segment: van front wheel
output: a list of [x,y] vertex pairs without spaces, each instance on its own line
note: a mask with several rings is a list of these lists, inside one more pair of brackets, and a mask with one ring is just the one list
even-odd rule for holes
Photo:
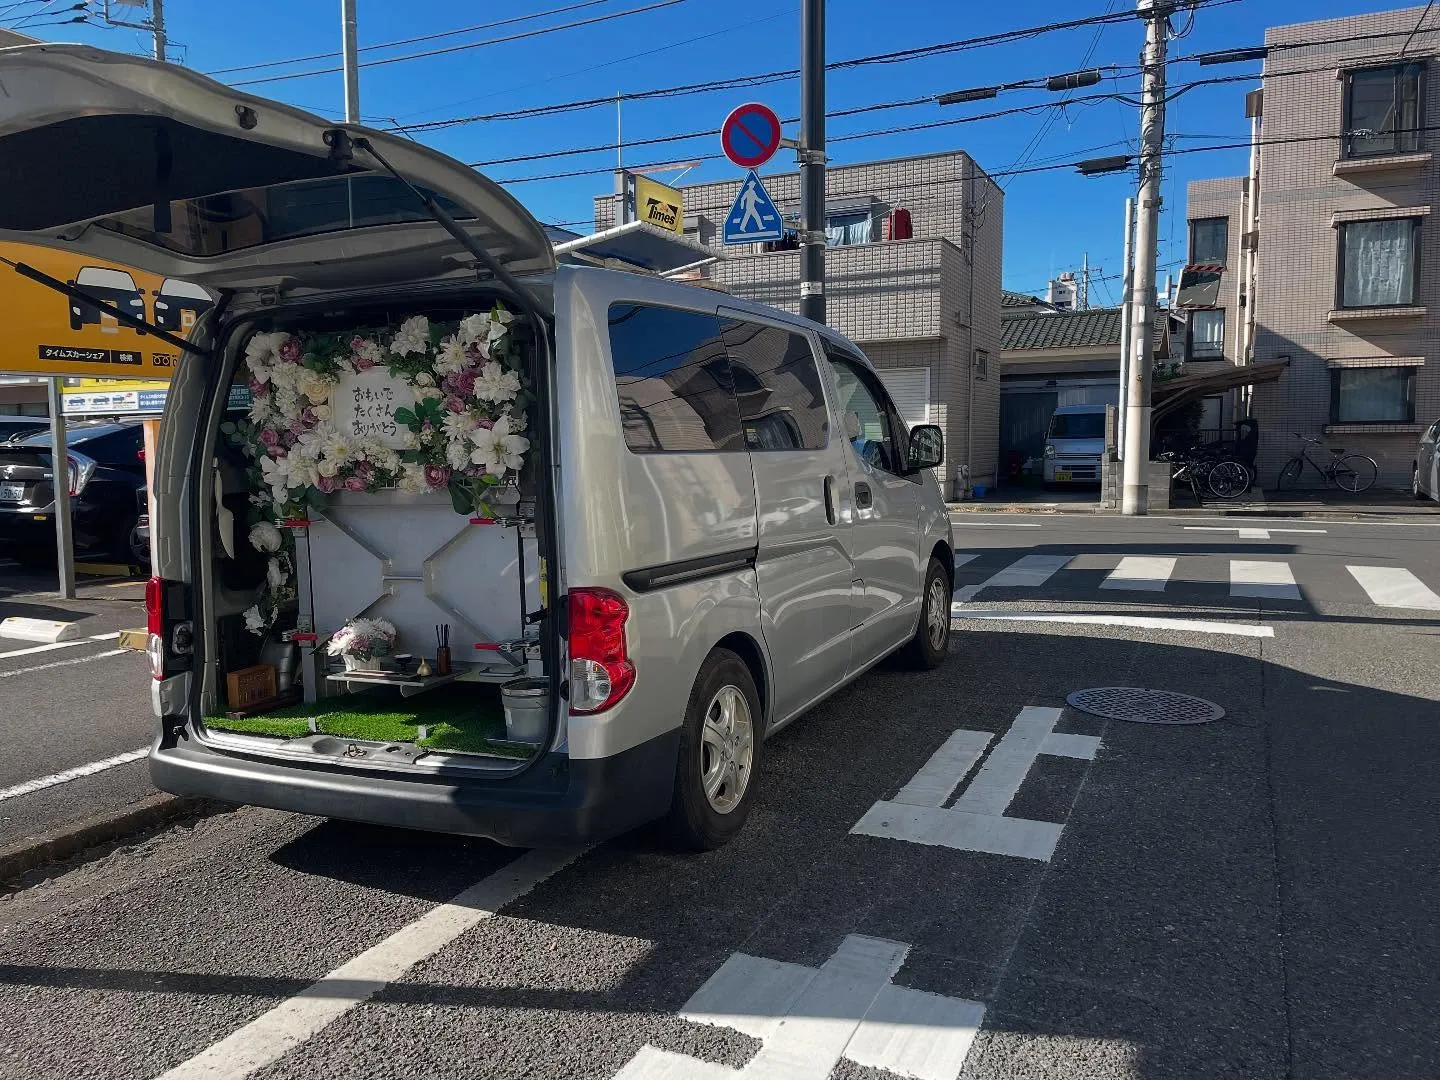
[[932,557],[929,562],[923,591],[920,615],[914,637],[901,651],[900,659],[905,666],[918,670],[931,670],[941,665],[947,654],[951,628],[952,585],[944,567],[938,559]]
[[669,817],[670,828],[678,844],[690,850],[710,850],[722,846],[738,833],[748,816],[753,796],[755,772],[760,762],[764,715],[752,674],[737,654],[718,648],[709,655],[699,671],[687,705],[679,746],[674,794]]

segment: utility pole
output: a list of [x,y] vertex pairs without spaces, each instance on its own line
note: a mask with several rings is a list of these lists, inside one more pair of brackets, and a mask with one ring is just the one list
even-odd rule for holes
[[801,138],[800,142],[802,221],[801,225],[802,265],[800,288],[800,314],[822,324],[826,318],[826,301],[824,289],[826,240],[825,217],[825,0],[802,0],[802,59]]
[[1132,312],[1132,291],[1134,282],[1133,263],[1133,244],[1135,200],[1127,197],[1124,206],[1124,226],[1121,319],[1121,349],[1119,382],[1120,398],[1117,414],[1117,450],[1119,458],[1123,461],[1127,427],[1125,402],[1130,379]]
[[342,16],[342,49],[345,96],[345,122],[352,124],[360,124],[360,108],[356,0],[341,0]]
[[152,13],[153,58],[161,63],[166,61],[167,38],[164,19],[163,0],[152,0],[151,8]]
[[1081,310],[1088,310],[1089,306],[1088,302],[1090,279],[1090,270],[1087,251],[1082,254],[1081,284],[1078,307]]
[[1132,299],[1130,371],[1124,391],[1127,415],[1123,468],[1122,513],[1126,516],[1148,514],[1152,376],[1154,363],[1153,327],[1155,308],[1158,221],[1161,204],[1161,155],[1163,142],[1166,76],[1167,20],[1175,6],[1174,0],[1137,0],[1139,14],[1146,22],[1146,39],[1142,62],[1142,90],[1138,202],[1134,247],[1135,267]]

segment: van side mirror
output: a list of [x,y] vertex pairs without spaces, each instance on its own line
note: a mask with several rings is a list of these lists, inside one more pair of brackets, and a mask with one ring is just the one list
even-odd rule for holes
[[908,466],[911,471],[939,467],[944,459],[944,438],[942,430],[938,425],[916,425],[911,429],[908,444]]

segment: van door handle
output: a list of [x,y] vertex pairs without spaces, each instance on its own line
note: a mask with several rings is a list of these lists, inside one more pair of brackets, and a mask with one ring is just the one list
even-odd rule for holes
[[871,489],[867,483],[863,482],[856,482],[854,489],[855,504],[858,509],[867,509],[871,507],[873,502]]
[[825,477],[823,486],[824,494],[825,511],[828,523],[833,526],[837,524],[838,520],[835,503],[835,483],[833,475]]

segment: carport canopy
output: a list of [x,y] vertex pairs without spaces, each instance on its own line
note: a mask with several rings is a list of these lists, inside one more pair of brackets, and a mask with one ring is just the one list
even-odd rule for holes
[[565,238],[555,229],[549,229],[557,258],[663,275],[700,267],[719,260],[719,255],[695,241],[643,221],[634,221],[583,237]]
[[1192,402],[1225,390],[1243,386],[1277,381],[1291,361],[1285,359],[1243,366],[1224,366],[1221,370],[1183,375],[1173,379],[1155,383],[1152,392],[1152,423]]

